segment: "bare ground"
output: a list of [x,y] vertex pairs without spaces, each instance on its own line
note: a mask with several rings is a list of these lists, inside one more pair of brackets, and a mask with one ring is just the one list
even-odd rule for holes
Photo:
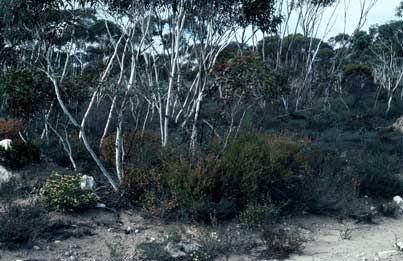
[[[202,226],[186,226],[178,224],[163,225],[157,221],[146,220],[136,213],[129,211],[118,213],[102,210],[94,210],[85,214],[68,216],[56,214],[52,214],[51,222],[52,228],[52,236],[34,242],[31,246],[14,251],[3,250],[0,254],[0,260],[9,261],[24,260],[37,261],[41,260],[56,261],[66,260],[95,261],[112,260],[111,249],[115,248],[124,253],[124,260],[139,260],[139,251],[137,247],[141,242],[158,242],[164,240],[169,232],[176,231],[195,235],[202,230]],[[307,261],[338,260],[342,261],[369,260],[403,260],[403,255],[396,250],[395,243],[403,238],[403,218],[394,219],[384,218],[374,225],[356,224],[353,220],[341,222],[332,218],[312,216],[308,216],[289,220],[286,225],[292,227],[298,227],[307,240],[302,254],[292,256],[286,260]],[[231,256],[227,260],[237,261],[244,260],[264,260],[253,256]]]

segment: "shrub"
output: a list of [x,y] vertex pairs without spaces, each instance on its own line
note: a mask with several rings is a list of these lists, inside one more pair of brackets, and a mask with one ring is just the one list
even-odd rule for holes
[[48,209],[50,210],[64,212],[75,212],[84,210],[89,208],[94,207],[97,202],[97,197],[93,192],[89,191],[85,191],[80,188],[81,176],[76,176],[68,175],[62,176],[56,173],[53,177],[49,178],[39,192]]
[[210,153],[199,154],[196,158],[191,158],[185,154],[180,152],[164,155],[158,168],[132,169],[123,179],[122,186],[127,197],[135,201],[140,201],[150,213],[167,218],[193,219],[207,221],[227,219],[235,217],[250,204],[262,207],[269,200],[274,200],[274,204],[284,201],[288,197],[289,181],[301,175],[308,175],[312,172],[310,158],[312,152],[307,141],[281,136],[243,135],[228,146],[220,158],[220,150],[212,145]]
[[21,191],[21,185],[19,181],[14,177],[11,178],[11,179],[5,182],[1,183],[0,184],[0,202],[8,203],[11,202],[17,198],[22,197],[23,195],[23,191]]
[[264,136],[251,134],[247,134],[242,136],[229,145],[222,157],[219,163],[219,172],[222,177],[222,185],[221,192],[225,198],[230,198],[235,199],[235,203],[239,211],[249,204],[263,204],[268,199],[279,201],[287,200],[290,181],[300,176],[306,176],[312,173],[310,158],[313,152],[307,140],[299,140],[285,135],[275,136]]
[[274,226],[269,225],[263,227],[261,234],[261,239],[265,247],[263,254],[266,257],[280,259],[288,258],[290,254],[300,252],[303,246],[304,240],[297,231],[288,230],[275,228]]
[[0,83],[0,95],[6,99],[5,108],[8,114],[14,117],[29,118],[34,113],[41,109],[44,106],[51,101],[52,95],[51,88],[49,88],[49,81],[45,80],[43,74],[26,69],[19,69],[8,72],[7,74]]
[[256,229],[268,224],[273,224],[277,222],[279,218],[280,211],[278,207],[272,204],[267,204],[263,205],[250,205],[244,210],[240,213],[239,217],[239,221],[242,227],[248,229]]
[[17,136],[19,132],[23,129],[23,121],[19,119],[1,119],[0,122],[0,137],[1,139],[5,139],[6,138],[11,139]]
[[[153,132],[147,131],[143,133],[139,131],[123,133],[123,143],[125,147],[125,160],[124,164],[127,170],[130,170],[134,168],[147,168],[159,166],[161,163],[161,158],[160,154],[161,148],[160,138],[159,135]],[[104,160],[111,166],[115,166],[115,146],[116,133],[105,138],[104,142],[100,150],[103,161]]]
[[362,153],[356,153],[353,155],[348,155],[348,161],[344,172],[354,179],[361,196],[362,195],[366,195],[375,198],[391,199],[392,197],[403,193],[403,181],[399,174],[400,170],[400,160],[398,156],[381,153],[372,154]]
[[36,163],[40,161],[40,152],[38,148],[33,144],[29,142],[25,142],[21,140],[14,140],[11,145],[11,149],[7,150],[0,148],[0,163],[9,168],[15,170],[29,165],[33,163]]
[[21,244],[29,242],[35,239],[44,228],[47,222],[47,216],[43,206],[37,203],[32,204],[20,205],[12,204],[7,207],[5,212],[0,215],[0,247],[2,246],[8,248],[14,248]]

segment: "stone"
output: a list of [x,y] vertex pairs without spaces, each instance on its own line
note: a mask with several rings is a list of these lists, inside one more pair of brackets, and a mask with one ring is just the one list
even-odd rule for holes
[[394,256],[399,255],[399,252],[396,250],[391,250],[387,251],[382,251],[377,253],[375,259],[376,260],[380,260],[378,261],[385,260],[389,259]]
[[82,190],[86,190],[93,191],[95,190],[95,181],[93,177],[91,176],[83,175],[81,178],[80,187]]
[[195,252],[201,249],[201,246],[195,243],[186,243],[182,242],[177,245],[181,248],[179,249],[183,249],[184,252],[189,253]]
[[106,204],[102,203],[97,203],[95,207],[98,208],[106,208]]
[[10,139],[4,139],[0,141],[0,147],[7,151],[10,149],[11,149],[12,140]]
[[169,253],[170,256],[175,259],[177,258],[186,257],[187,255],[187,254],[179,249],[174,243],[170,242],[165,246],[164,250]]
[[33,249],[36,251],[38,251],[42,249],[38,246],[36,245],[32,247],[34,248]]
[[12,172],[8,171],[7,169],[0,165],[0,187],[1,185],[1,184],[9,182],[13,175]]
[[403,251],[403,241],[399,241],[401,242],[397,242],[395,245],[396,247],[399,251]]
[[403,209],[403,198],[397,195],[398,196],[393,197],[393,202],[397,205],[402,209]]
[[130,234],[133,230],[130,226],[126,228],[125,231],[126,234]]

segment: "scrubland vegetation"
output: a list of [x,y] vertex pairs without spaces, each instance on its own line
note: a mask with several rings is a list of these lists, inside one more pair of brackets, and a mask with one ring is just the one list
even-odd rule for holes
[[[403,152],[402,93],[403,22],[398,8],[396,20],[385,24],[372,26],[368,32],[360,29],[375,1],[364,1],[361,19],[351,35],[321,36],[316,33],[323,10],[335,8],[340,1],[186,1],[0,1],[0,140],[11,139],[11,148],[0,148],[0,165],[12,173],[12,178],[0,179],[0,248],[14,249],[34,242],[37,238],[49,235],[48,217],[55,212],[84,214],[101,203],[114,212],[132,209],[142,213],[145,217],[170,222],[207,225],[207,232],[198,238],[197,247],[182,245],[183,255],[174,258],[168,247],[182,242],[181,236],[174,233],[162,241],[142,243],[139,247],[145,260],[209,260],[234,254],[247,254],[257,250],[262,258],[283,258],[303,248],[304,239],[297,231],[284,228],[280,223],[285,217],[299,216],[303,213],[353,219],[370,224],[377,215],[396,216],[400,210],[391,198],[403,194],[402,158]],[[301,33],[289,34],[288,19],[294,15],[302,18],[296,26],[304,29]],[[96,190],[82,189],[83,174],[96,178]],[[112,260],[126,260],[116,242],[109,246]],[[59,166],[49,175],[39,175],[32,166]],[[235,224],[236,230],[226,230],[228,223]]]

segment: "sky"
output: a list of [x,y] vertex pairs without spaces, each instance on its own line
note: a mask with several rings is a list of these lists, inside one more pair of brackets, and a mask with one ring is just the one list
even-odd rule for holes
[[[372,25],[377,24],[382,24],[392,20],[396,20],[397,18],[395,15],[397,6],[398,6],[401,0],[378,0],[378,1],[368,14],[367,21],[363,29],[366,30]],[[354,29],[356,25],[360,15],[360,0],[351,0],[350,5],[348,9],[348,17],[346,29],[347,33],[351,33]],[[336,12],[337,18],[336,22],[332,28],[331,33],[330,31],[329,36],[333,36],[344,31],[344,6],[345,5],[341,4]],[[325,15],[325,17],[331,17],[330,9]]]

